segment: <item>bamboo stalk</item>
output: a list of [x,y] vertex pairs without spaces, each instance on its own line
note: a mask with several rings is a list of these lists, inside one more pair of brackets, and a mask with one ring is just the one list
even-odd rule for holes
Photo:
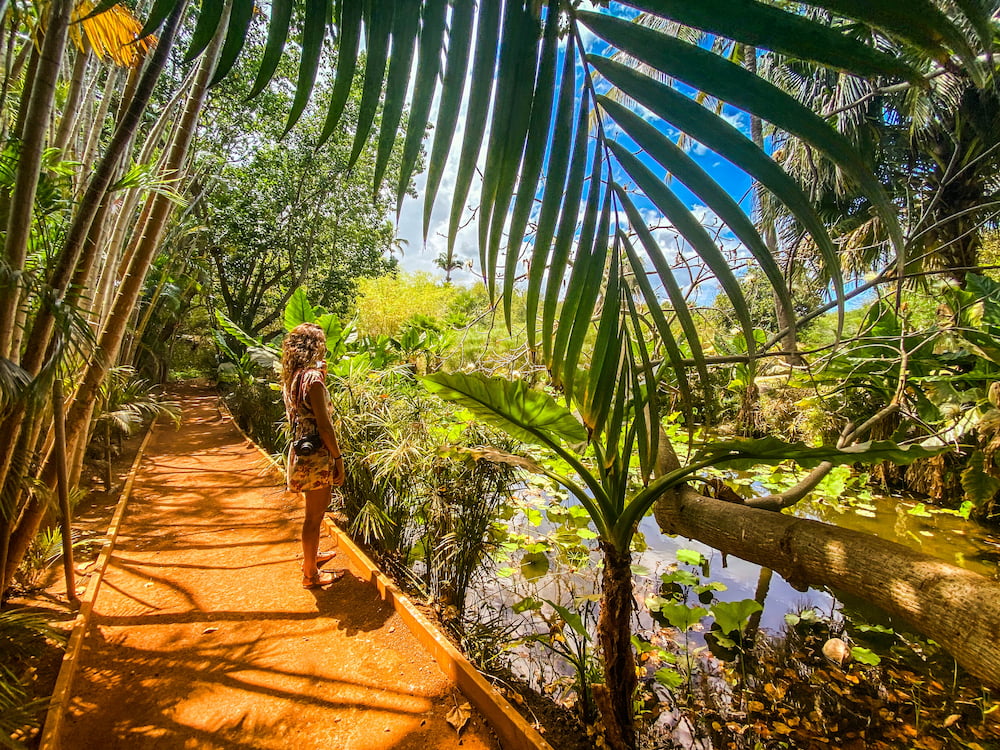
[[73,556],[72,531],[66,452],[65,415],[63,391],[61,378],[56,376],[53,383],[53,420],[55,435],[55,453],[58,478],[57,485],[61,516],[60,525],[62,538],[63,560],[67,599],[72,602],[77,600]]

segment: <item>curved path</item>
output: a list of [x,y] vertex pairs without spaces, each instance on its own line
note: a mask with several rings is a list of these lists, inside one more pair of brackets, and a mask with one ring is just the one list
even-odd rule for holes
[[[219,412],[214,394],[189,388],[178,391],[184,415],[180,429],[161,425],[147,448],[87,634],[60,743],[63,750],[90,748],[281,748],[343,750],[377,750],[393,748],[497,748],[489,731],[475,715],[459,737],[444,717],[464,700],[391,608],[352,572],[326,590],[301,589],[301,555],[298,539],[301,510],[299,497],[284,492],[257,452]],[[333,567],[347,566],[338,556]]]

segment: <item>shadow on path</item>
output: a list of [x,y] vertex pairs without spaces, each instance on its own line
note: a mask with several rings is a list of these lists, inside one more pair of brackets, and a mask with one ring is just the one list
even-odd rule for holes
[[185,413],[180,428],[161,427],[147,450],[91,622],[61,740],[62,748],[323,748],[327,750],[376,750],[394,748],[496,748],[478,716],[458,737],[444,717],[463,699],[399,618],[353,570],[327,590],[301,589],[300,498],[284,492],[278,477],[262,471],[260,454],[219,414],[214,395],[188,387],[178,393]]

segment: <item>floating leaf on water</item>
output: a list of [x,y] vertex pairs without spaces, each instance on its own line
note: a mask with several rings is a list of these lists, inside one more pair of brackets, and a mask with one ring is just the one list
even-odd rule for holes
[[860,663],[873,666],[877,666],[881,662],[881,658],[871,650],[861,647],[856,646],[851,648],[850,653],[852,659]]
[[523,576],[528,580],[535,580],[545,575],[549,569],[549,561],[547,556],[542,552],[528,552],[522,557],[520,565],[520,570]]
[[702,618],[708,614],[708,610],[701,606],[690,607],[684,604],[672,603],[663,603],[660,608],[660,612],[670,625],[684,632],[690,629],[695,625],[699,623]]
[[916,517],[929,518],[933,515],[927,511],[924,503],[917,503],[914,507],[908,510],[907,513]]
[[748,622],[751,615],[762,610],[762,605],[754,599],[744,599],[736,602],[718,602],[711,607],[711,612],[715,618],[717,624],[722,632],[727,634],[736,631],[741,632]]
[[869,518],[876,518],[878,515],[874,512],[866,509],[858,508],[854,511],[857,515]]
[[695,586],[701,581],[697,576],[689,571],[679,569],[661,575],[661,579],[665,584],[669,584],[673,583],[682,586]]
[[699,552],[695,550],[685,549],[677,549],[676,556],[679,562],[696,566],[701,566],[705,561],[704,556]]
[[532,597],[526,597],[515,603],[512,607],[513,612],[520,614],[527,611],[540,609],[542,605],[541,601]]

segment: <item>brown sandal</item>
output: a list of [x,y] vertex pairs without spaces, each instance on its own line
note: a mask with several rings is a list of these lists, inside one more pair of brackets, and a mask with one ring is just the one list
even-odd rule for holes
[[320,588],[331,584],[338,580],[344,575],[344,571],[318,571],[313,575],[303,575],[302,587],[307,589]]
[[336,557],[337,553],[336,551],[330,550],[332,551],[320,552],[317,553],[316,558],[317,567],[320,567],[324,564],[332,560]]

